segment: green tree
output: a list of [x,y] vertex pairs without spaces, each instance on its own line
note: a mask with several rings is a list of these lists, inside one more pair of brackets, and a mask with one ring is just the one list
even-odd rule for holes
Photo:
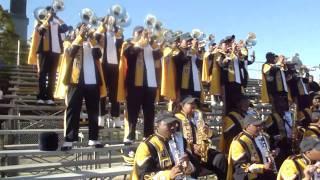
[[[16,62],[17,42],[20,36],[16,34],[14,24],[8,11],[5,11],[1,5],[0,6],[0,61],[2,61],[2,63],[9,64],[15,64]],[[21,51],[24,51],[26,48],[26,43],[22,41],[21,46]],[[24,61],[25,57],[21,57],[22,61]]]

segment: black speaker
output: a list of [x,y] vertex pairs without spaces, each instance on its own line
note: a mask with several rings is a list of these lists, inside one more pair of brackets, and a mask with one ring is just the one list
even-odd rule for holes
[[42,151],[56,151],[58,148],[58,144],[59,140],[58,138],[58,134],[54,132],[44,132],[39,135],[39,149]]

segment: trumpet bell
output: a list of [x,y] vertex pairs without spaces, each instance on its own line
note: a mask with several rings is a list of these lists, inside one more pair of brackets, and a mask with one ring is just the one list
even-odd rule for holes
[[197,39],[199,41],[201,41],[205,39],[206,37],[206,35],[199,29],[193,29],[191,33],[192,38]]
[[255,33],[251,32],[249,32],[245,43],[248,48],[250,48],[256,45],[257,44],[256,35]]
[[124,28],[130,26],[131,22],[131,18],[127,12],[126,15],[123,17],[118,19],[117,22],[116,22],[119,27]]
[[122,6],[118,4],[116,4],[112,6],[109,10],[108,14],[116,18],[117,19],[124,18],[122,17],[126,16],[127,12],[126,14],[126,9]]
[[95,16],[93,10],[92,10],[89,8],[85,8],[83,9],[82,9],[80,13],[80,17],[82,21],[82,23],[86,24],[90,24],[90,20],[92,20],[92,17]]
[[44,20],[49,12],[45,9],[47,8],[41,7],[39,7],[35,9],[33,13],[36,20],[40,22]]
[[52,6],[52,7],[54,11],[54,12],[63,11],[64,7],[64,0],[54,0]]
[[148,29],[152,29],[155,25],[157,21],[157,19],[154,15],[150,14],[148,14],[145,19],[145,24]]

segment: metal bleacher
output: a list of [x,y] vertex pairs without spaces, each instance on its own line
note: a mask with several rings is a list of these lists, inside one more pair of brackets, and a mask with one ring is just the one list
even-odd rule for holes
[[[102,142],[106,144],[104,148],[88,148],[86,142],[88,130],[86,126],[80,127],[80,142],[76,143],[75,148],[68,152],[56,151],[42,151],[38,150],[38,137],[41,132],[55,132],[59,134],[61,144],[63,135],[63,120],[65,107],[64,100],[56,100],[56,106],[40,105],[36,105],[37,83],[37,76],[36,67],[23,65],[25,66],[7,66],[0,68],[0,77],[8,82],[9,86],[0,103],[0,122],[1,126],[0,133],[0,173],[2,178],[7,179],[84,179],[97,178],[101,179],[105,178],[124,179],[128,179],[132,167],[124,165],[120,150],[128,146],[122,145],[123,129],[105,127],[98,132]],[[261,81],[251,79],[248,83],[245,93],[253,99],[259,99]],[[206,116],[214,122],[212,127],[216,128],[220,126],[219,118],[213,118],[213,114],[207,113]],[[83,111],[81,115],[81,119],[87,119],[84,106]],[[163,105],[157,105],[157,109],[163,109]],[[131,145],[136,147],[136,144]]]
[[[5,179],[77,179],[100,178],[106,178],[127,179],[133,167],[124,165],[120,150],[127,147],[122,143],[123,129],[105,127],[99,130],[99,135],[103,143],[106,144],[104,148],[92,148],[88,147],[86,142],[88,131],[86,126],[81,127],[79,135],[80,139],[73,150],[66,152],[58,151],[40,151],[38,148],[38,142],[39,134],[43,132],[55,132],[59,134],[60,143],[62,142],[63,134],[63,120],[65,107],[64,100],[56,100],[56,106],[40,105],[36,105],[37,83],[37,76],[36,67],[32,66],[5,66],[0,69],[0,78],[6,81],[9,85],[0,103],[0,121],[1,125],[0,136],[0,158],[1,162],[0,171],[1,177]],[[85,107],[80,119],[86,120]],[[87,121],[81,121],[85,124]],[[137,143],[131,146],[137,146]]]

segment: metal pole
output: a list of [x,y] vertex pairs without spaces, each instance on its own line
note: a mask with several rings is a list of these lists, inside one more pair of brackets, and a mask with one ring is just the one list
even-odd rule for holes
[[17,66],[21,65],[20,64],[20,40],[18,40],[17,54]]

